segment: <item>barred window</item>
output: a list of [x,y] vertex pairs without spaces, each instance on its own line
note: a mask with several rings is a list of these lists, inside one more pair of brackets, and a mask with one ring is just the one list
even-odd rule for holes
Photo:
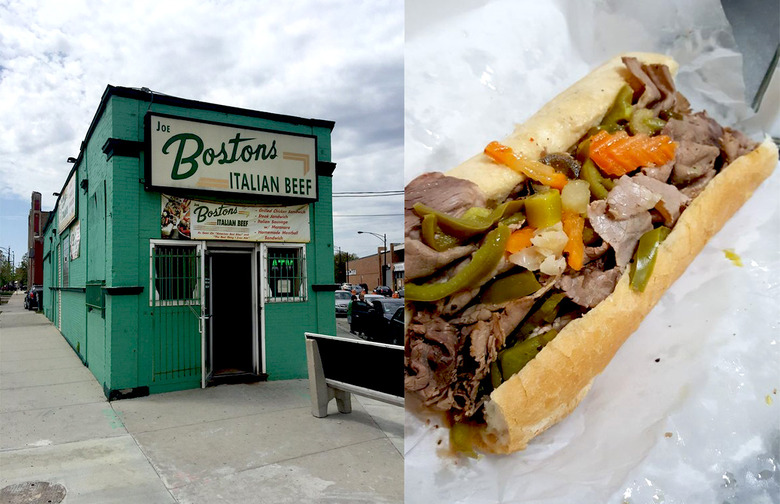
[[168,306],[175,305],[196,304],[200,302],[199,284],[198,249],[194,246],[172,245],[163,245],[152,243],[150,286],[150,306]]
[[303,247],[267,247],[267,276],[268,282],[266,299],[273,302],[298,301],[306,301],[305,253]]

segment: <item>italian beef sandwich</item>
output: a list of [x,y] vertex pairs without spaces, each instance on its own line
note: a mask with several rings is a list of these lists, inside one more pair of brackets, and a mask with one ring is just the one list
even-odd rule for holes
[[678,64],[661,54],[629,53],[610,60],[564,91],[502,141],[489,143],[481,153],[445,173],[423,173],[405,187],[405,266],[406,284],[405,389],[410,410],[444,414],[450,429],[450,448],[470,456],[478,452],[508,453],[523,449],[531,439],[569,414],[583,398],[594,380],[671,285],[712,237],[770,174],[779,160],[776,146],[768,138],[760,144],[710,118],[706,112],[694,112],[672,81]]

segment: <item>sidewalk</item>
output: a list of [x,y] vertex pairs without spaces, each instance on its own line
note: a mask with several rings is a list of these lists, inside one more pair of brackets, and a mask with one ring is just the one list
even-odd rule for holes
[[23,310],[23,295],[17,292],[6,305],[0,305],[0,503],[42,490],[47,498],[17,502],[112,503],[208,503],[403,502],[403,409],[354,395],[352,414],[341,415],[332,401],[327,418],[317,419],[311,415],[307,380],[297,380],[222,386],[107,402],[98,383],[55,328],[43,315]]

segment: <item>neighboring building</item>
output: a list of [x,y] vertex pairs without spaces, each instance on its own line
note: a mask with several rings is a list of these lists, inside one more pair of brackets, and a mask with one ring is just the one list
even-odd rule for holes
[[391,250],[392,272],[393,283],[392,287],[394,291],[403,288],[404,282],[404,243],[398,244],[391,244]]
[[137,89],[108,86],[44,231],[44,310],[112,398],[123,397],[205,386],[210,383],[303,378],[307,376],[304,331],[335,334],[333,255],[331,132],[335,123],[198,102]]
[[[404,251],[403,244],[391,244],[390,249],[386,254],[382,253],[383,247],[378,247],[377,253],[354,260],[348,261],[347,282],[354,285],[366,283],[370,291],[381,285],[386,285],[395,291],[403,287],[403,271]],[[386,260],[387,267],[384,279],[382,273],[382,267]]]
[[43,284],[43,244],[42,229],[48,218],[50,212],[43,212],[41,209],[41,193],[37,192],[33,192],[31,198],[31,207],[28,218],[28,270],[26,282],[28,287]]

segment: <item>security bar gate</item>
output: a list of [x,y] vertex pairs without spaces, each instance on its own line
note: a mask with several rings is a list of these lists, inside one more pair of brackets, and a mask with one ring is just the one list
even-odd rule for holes
[[198,244],[184,244],[177,242],[156,240],[151,242],[150,261],[150,304],[152,319],[153,353],[153,381],[158,384],[170,383],[201,378],[201,359],[202,353],[201,342],[202,284],[202,247]]

